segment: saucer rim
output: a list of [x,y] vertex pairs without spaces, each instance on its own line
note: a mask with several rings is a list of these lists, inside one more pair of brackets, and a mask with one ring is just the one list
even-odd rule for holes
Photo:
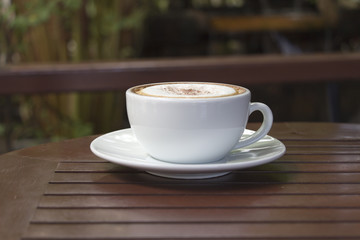
[[[243,159],[245,161],[237,162],[221,162],[221,160],[213,162],[200,164],[182,164],[166,162],[162,161],[152,158],[155,162],[146,162],[146,159],[138,158],[134,157],[118,156],[111,155],[102,153],[96,149],[96,143],[106,137],[106,136],[128,132],[132,132],[132,128],[127,128],[125,129],[117,130],[102,135],[96,138],[91,142],[90,146],[90,150],[97,156],[110,162],[120,165],[141,170],[155,172],[178,173],[194,173],[192,174],[201,173],[208,173],[225,172],[258,166],[271,162],[285,154],[286,150],[285,146],[282,142],[275,138],[267,135],[263,138],[269,137],[280,145],[273,151],[273,155],[269,156],[261,156],[256,159],[249,160]],[[245,129],[248,131],[253,131],[251,130]]]

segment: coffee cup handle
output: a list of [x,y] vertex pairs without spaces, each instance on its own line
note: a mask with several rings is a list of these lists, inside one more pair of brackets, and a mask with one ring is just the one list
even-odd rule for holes
[[258,141],[266,135],[270,130],[272,126],[273,121],[273,117],[271,109],[266,105],[262,103],[254,102],[255,103],[250,103],[249,112],[249,116],[252,112],[256,111],[260,111],[262,113],[263,117],[263,121],[261,126],[256,132],[249,136],[243,139],[239,140],[240,141],[236,144],[235,148],[240,148],[249,145]]

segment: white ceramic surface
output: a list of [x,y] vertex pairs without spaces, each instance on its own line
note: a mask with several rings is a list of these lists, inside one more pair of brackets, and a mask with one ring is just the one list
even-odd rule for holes
[[[273,118],[271,110],[264,104],[260,103],[250,103],[251,94],[248,89],[231,85],[227,85],[240,89],[241,94],[220,97],[200,98],[179,98],[148,96],[141,95],[134,93],[134,89],[140,87],[138,86],[127,90],[126,95],[126,101],[129,121],[136,137],[150,155],[157,159],[173,163],[191,164],[212,162],[223,158],[233,147],[239,148],[254,143],[266,135],[270,129],[272,125]],[[242,135],[248,120],[248,116],[255,111],[260,111],[263,115],[264,120],[260,129],[246,139],[239,141]]]
[[[268,163],[282,156],[286,150],[285,146],[278,140],[272,137],[267,135],[259,141],[244,148],[235,148],[224,158],[216,162],[200,164],[176,164],[157,160],[149,156],[134,135],[132,129],[124,129],[103,135],[93,140],[90,146],[92,152],[96,155],[111,162],[136,169],[143,170],[155,175],[172,178],[191,179],[198,179],[215,177],[224,175],[232,171],[256,166]],[[244,130],[244,138],[254,133],[252,130]]]

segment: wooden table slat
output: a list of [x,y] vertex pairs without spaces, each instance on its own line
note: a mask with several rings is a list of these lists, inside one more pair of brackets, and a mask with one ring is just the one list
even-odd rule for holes
[[[337,164],[331,163],[280,163],[274,162],[261,166],[250,168],[242,171],[247,173],[250,172],[261,172],[276,171],[277,173],[290,172],[305,172],[309,173],[313,172],[316,173],[320,172],[343,173],[360,173],[360,162],[358,163]],[[98,163],[94,164],[90,163],[61,163],[56,170],[56,173],[100,173],[100,172],[107,173],[119,174],[128,172],[127,168],[123,168],[111,163]]]
[[[215,179],[202,180],[196,181],[198,183],[223,181],[224,186],[229,183],[240,182],[248,184],[268,184],[279,183],[290,184],[299,183],[310,184],[321,183],[334,184],[339,183],[356,184],[360,184],[360,173],[286,173],[286,172],[274,174],[274,172],[266,172],[258,173],[237,171],[239,172],[234,172],[214,180]],[[119,175],[103,173],[56,173],[50,183],[96,183],[94,184],[103,183],[116,183],[114,184],[132,182],[141,184],[151,181],[155,183],[163,183],[182,184],[183,181],[159,178],[145,173],[133,172],[135,173],[128,173]]]
[[43,196],[39,204],[39,208],[122,208],[126,206],[128,208],[213,208],[300,208],[360,208],[360,195],[326,195],[322,198],[317,195],[243,195],[239,196],[235,195],[215,195],[211,194],[207,196],[205,195],[200,196],[196,195],[147,195],[131,196],[127,195],[117,196],[98,196],[94,195],[86,196],[81,195],[77,196]]
[[294,140],[288,140],[286,139],[281,141],[288,147],[304,147],[315,148],[319,147],[336,148],[334,149],[341,148],[358,148],[360,144],[360,141],[356,140],[357,139],[349,140],[316,140],[318,141],[310,140],[304,140],[300,141]]
[[[287,161],[303,163],[319,162],[340,163],[352,163],[350,162],[356,163],[360,162],[360,155],[356,154],[340,155],[333,154],[335,155],[315,154],[308,155],[300,154],[302,155],[290,154],[286,154],[281,157],[281,158],[276,160],[275,162],[287,162]],[[68,164],[85,163],[91,163],[95,164],[102,163],[108,163],[109,165],[109,162],[104,160],[98,159],[100,160],[77,159],[73,159],[72,161],[68,160],[59,162],[59,164],[68,163]],[[129,171],[129,168],[125,169]]]
[[314,224],[310,223],[281,223],[279,224],[275,223],[271,224],[267,223],[246,223],[242,224],[234,223],[223,223],[213,224],[209,223],[199,224],[166,224],[162,223],[156,224],[138,224],[104,224],[34,224],[30,226],[25,238],[65,239],[88,238],[103,238],[106,234],[106,238],[129,239],[125,236],[131,236],[131,238],[166,238],[170,239],[177,238],[186,238],[190,239],[199,238],[215,238],[219,239],[228,238],[242,238],[246,237],[251,238],[257,237],[268,238],[283,238],[300,237],[304,238],[329,237],[335,237],[342,239],[345,237],[359,237],[352,229],[360,229],[360,223],[341,223],[343,224],[331,223]]
[[[348,124],[326,123],[310,123],[292,122],[288,123],[287,122],[279,124],[275,124],[270,131],[269,135],[281,140],[287,141],[291,140],[300,141],[358,141],[360,140],[360,124]],[[255,124],[251,124],[247,126],[251,129],[255,129],[259,126]]]
[[205,184],[196,184],[196,185],[189,183],[175,184],[156,184],[152,183],[132,184],[101,184],[99,187],[99,184],[49,184],[44,194],[47,195],[172,195],[241,195],[294,195],[298,194],[329,195],[351,195],[360,194],[360,183],[356,184],[286,184],[277,183],[269,184],[252,184],[242,183],[230,183],[225,185],[221,183]]
[[38,209],[32,219],[32,223],[140,223],[178,222],[185,223],[189,223],[230,222],[240,222],[244,223],[249,222],[274,222],[278,223],[285,222],[290,222],[294,223],[299,222],[322,222],[360,222],[360,209],[332,209],[332,212],[325,208],[298,209],[260,208],[232,208],[228,209],[224,208],[214,208],[210,209],[206,208],[179,209],[159,208],[154,209],[150,208],[134,209],[57,209],[54,208],[50,209]]

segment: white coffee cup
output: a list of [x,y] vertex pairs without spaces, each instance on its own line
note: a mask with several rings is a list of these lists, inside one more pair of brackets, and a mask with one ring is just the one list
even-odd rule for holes
[[[258,141],[268,133],[272,125],[273,116],[269,107],[262,103],[250,103],[251,94],[248,89],[230,84],[210,83],[180,82],[170,83],[157,83],[138,86],[128,89],[126,93],[126,100],[128,116],[131,127],[137,139],[150,156],[159,160],[175,163],[194,164],[208,163],[219,160],[226,156],[232,149],[244,147]],[[250,114],[255,111],[260,111],[263,116],[263,122],[261,126],[255,133],[248,137],[240,140],[245,128]]]

